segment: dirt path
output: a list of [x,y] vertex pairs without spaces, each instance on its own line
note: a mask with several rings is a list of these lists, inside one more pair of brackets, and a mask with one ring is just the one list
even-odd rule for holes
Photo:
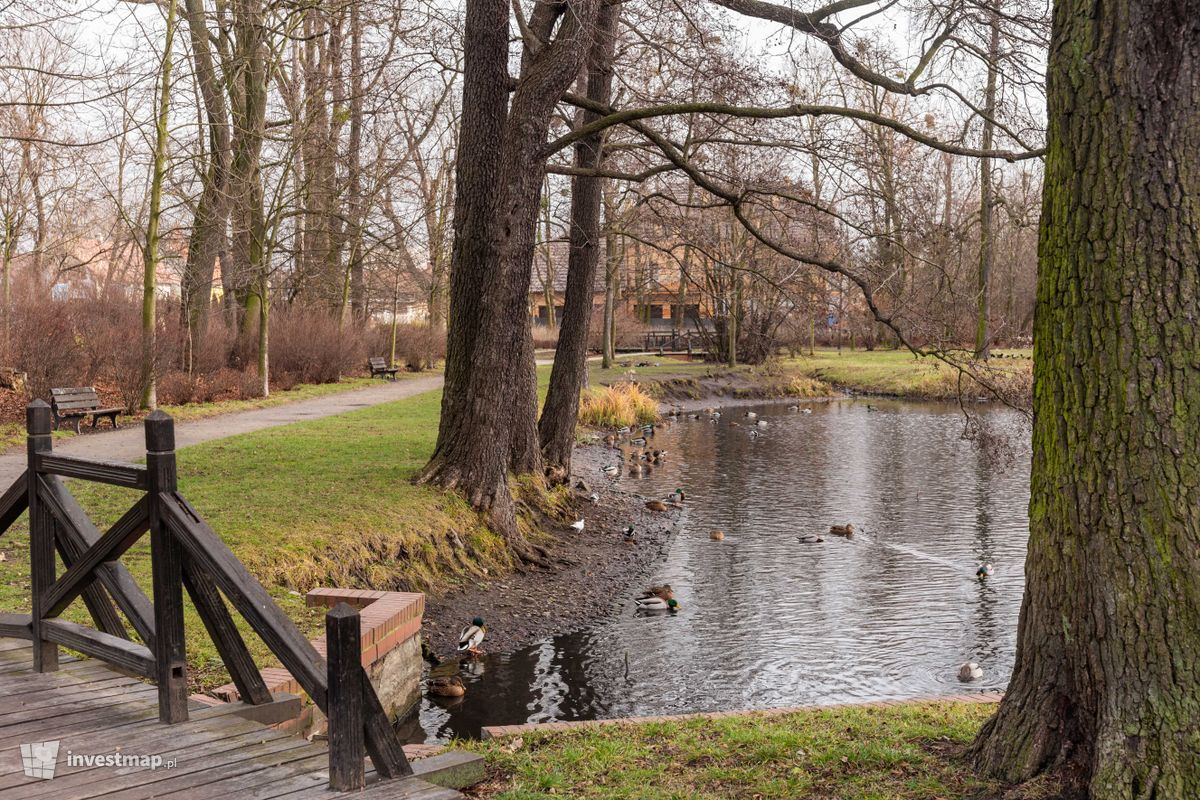
[[[179,423],[176,428],[176,444],[178,448],[305,420],[322,418],[401,399],[440,388],[443,380],[440,375],[410,378],[266,408],[225,414],[191,422]],[[103,460],[128,462],[145,456],[145,445],[141,422],[113,431],[104,430],[74,437],[55,443],[55,451],[66,455]],[[19,450],[0,456],[0,490],[10,485],[25,469],[26,457],[24,452]]]

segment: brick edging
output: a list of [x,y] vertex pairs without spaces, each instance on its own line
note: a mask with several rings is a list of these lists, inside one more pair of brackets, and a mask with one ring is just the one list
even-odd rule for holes
[[983,693],[917,697],[901,700],[889,700],[853,703],[818,704],[781,708],[695,713],[688,714],[617,718],[600,720],[570,721],[493,726],[484,726],[480,735],[483,740],[539,731],[562,731],[611,725],[625,725],[664,722],[677,722],[697,720],[714,720],[735,717],[770,717],[805,712],[850,708],[879,708],[933,702],[955,702],[981,704],[999,703],[1004,693],[990,692]]
[[[369,668],[389,652],[410,638],[420,633],[424,607],[424,595],[420,593],[330,588],[316,588],[306,594],[306,605],[332,607],[343,601],[360,610],[362,661],[364,667]],[[273,667],[261,669],[260,673],[269,691],[273,693],[284,692],[300,695],[304,692],[287,669]],[[231,682],[212,691],[215,696],[224,702],[236,702],[241,698],[235,685]],[[324,635],[309,641],[323,658],[327,655]]]

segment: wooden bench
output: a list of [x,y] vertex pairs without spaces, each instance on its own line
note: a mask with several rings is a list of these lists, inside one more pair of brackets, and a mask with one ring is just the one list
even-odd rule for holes
[[119,427],[117,417],[124,409],[113,407],[103,407],[95,387],[81,387],[77,388],[51,388],[51,407],[56,429],[65,421],[72,424],[76,433],[81,433],[81,422],[90,415],[92,422],[92,429],[96,428],[100,418],[109,417],[114,429]]
[[371,357],[367,360],[370,373],[370,377],[382,377],[392,380],[396,380],[396,375],[400,369],[393,367],[389,367],[386,360],[382,357]]

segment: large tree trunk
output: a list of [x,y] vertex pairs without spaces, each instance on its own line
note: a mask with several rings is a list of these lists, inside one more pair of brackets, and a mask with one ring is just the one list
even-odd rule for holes
[[229,217],[229,174],[231,157],[229,116],[221,81],[210,44],[203,0],[186,0],[185,11],[196,81],[202,99],[208,147],[208,162],[200,176],[202,187],[195,214],[181,285],[181,302],[186,321],[186,339],[184,343],[184,367],[190,371],[194,368],[194,354],[206,335],[212,299],[212,285],[217,259],[225,247]]
[[545,164],[544,144],[554,106],[576,76],[589,49],[599,0],[580,0],[567,6],[538,4],[531,15],[530,28],[544,43],[535,55],[525,52],[521,77],[507,113],[508,5],[504,0],[469,0],[466,8],[463,116],[460,134],[445,387],[437,446],[419,481],[461,490],[476,509],[490,512],[490,523],[520,551],[514,503],[507,486],[507,470],[541,471],[536,425],[536,384],[528,310],[539,196]]
[[1084,777],[1092,800],[1200,797],[1200,405],[1199,329],[1200,255],[1196,198],[1200,196],[1200,0],[1122,0],[1098,5],[1087,0],[1061,0],[1056,4],[1048,80],[1049,134],[1043,206],[1035,333],[1035,389],[1029,547],[1015,670],[1004,700],[973,746],[974,759],[987,773],[1018,781],[1059,766],[1072,766]]
[[[604,178],[580,175],[573,179],[568,270],[562,323],[546,398],[539,424],[539,434],[546,474],[552,481],[561,482],[569,479],[580,394],[587,372],[587,351],[592,316],[595,276],[598,262],[601,231],[601,210]],[[611,94],[613,45],[618,6],[605,4],[598,17],[596,37],[589,60],[586,90],[587,98],[607,106]],[[601,165],[603,134],[598,132],[575,143],[575,163],[580,169],[593,170]],[[595,112],[581,111],[577,116],[577,126],[582,127],[600,118]]]

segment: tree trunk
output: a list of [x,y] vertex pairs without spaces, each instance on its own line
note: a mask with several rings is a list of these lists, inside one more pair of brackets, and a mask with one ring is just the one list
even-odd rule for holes
[[[994,210],[995,204],[991,158],[981,158],[980,163],[980,246],[977,291],[977,318],[974,357],[983,361],[989,357],[990,343],[989,317],[990,313],[989,295],[995,252]],[[994,117],[997,107],[997,88],[999,69],[1000,34],[998,0],[994,0],[987,12],[990,29],[987,74],[985,93],[983,129],[981,147],[984,151],[992,149],[995,129]]]
[[526,52],[520,78],[508,110],[508,4],[503,0],[469,0],[466,7],[462,117],[456,187],[455,236],[451,270],[451,301],[445,381],[438,441],[432,458],[417,480],[462,491],[474,508],[491,513],[489,521],[524,558],[532,555],[522,546],[516,524],[515,505],[506,485],[508,468],[541,472],[536,423],[536,384],[528,310],[539,196],[545,165],[544,144],[554,107],[580,69],[588,51],[599,0],[580,0],[567,6],[538,4],[528,24],[544,43],[535,55]]
[[1200,287],[1200,244],[1196,237],[1196,198],[1200,196],[1200,0],[1123,0],[1099,6],[1086,0],[1056,2],[1048,79],[1048,130],[1035,329],[1035,387],[1029,547],[1015,671],[1002,703],[973,746],[973,759],[987,773],[1017,782],[1062,765],[1079,771],[1093,800],[1196,798],[1200,789],[1200,540],[1200,415],[1200,373],[1193,355],[1200,350],[1196,303]]
[[147,228],[144,254],[142,322],[142,363],[144,386],[141,402],[141,407],[153,410],[157,408],[156,386],[157,334],[156,300],[157,296],[157,270],[159,263],[160,228],[163,186],[165,179],[169,130],[169,111],[173,42],[176,26],[177,0],[171,0],[168,6],[160,85],[156,119]]
[[[569,480],[580,394],[587,372],[587,351],[590,332],[595,276],[599,254],[601,211],[604,178],[580,176],[573,179],[567,282],[562,323],[547,395],[539,425],[539,433],[546,474],[554,482]],[[586,92],[588,99],[607,105],[611,97],[613,44],[619,6],[605,5],[598,16],[596,36],[589,59]],[[603,134],[598,132],[575,143],[575,163],[580,169],[593,170],[601,165]],[[595,112],[580,111],[575,124],[581,128],[599,118]]]
[[186,338],[184,344],[184,366],[190,372],[194,366],[194,353],[206,334],[211,306],[212,285],[217,259],[225,246],[229,217],[230,132],[227,105],[211,48],[202,0],[185,0],[185,18],[187,22],[196,82],[202,99],[206,138],[208,142],[207,164],[200,175],[201,194],[197,204],[181,286],[181,302],[186,321]]

